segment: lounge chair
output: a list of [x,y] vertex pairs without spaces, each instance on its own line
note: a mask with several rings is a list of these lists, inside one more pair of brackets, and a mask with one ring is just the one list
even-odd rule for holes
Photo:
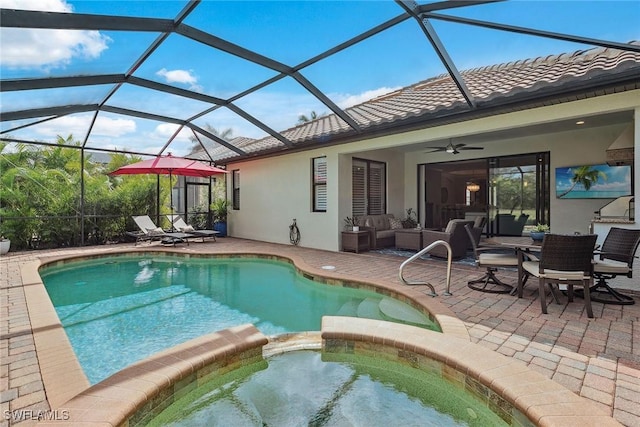
[[164,243],[170,243],[174,245],[177,243],[182,243],[184,242],[188,244],[188,238],[199,237],[189,233],[181,232],[165,232],[162,228],[158,227],[148,215],[143,215],[141,216],[133,216],[132,218],[140,230],[136,232],[127,232],[128,235],[136,238],[136,246],[139,242],[146,241],[150,242],[154,240],[160,240]]
[[167,219],[172,222],[173,228],[179,231],[191,234],[198,237],[201,237],[204,242],[204,238],[209,237],[213,238],[214,243],[216,240],[216,236],[221,233],[218,231],[207,229],[196,229],[192,226],[187,224],[179,215],[166,215]]

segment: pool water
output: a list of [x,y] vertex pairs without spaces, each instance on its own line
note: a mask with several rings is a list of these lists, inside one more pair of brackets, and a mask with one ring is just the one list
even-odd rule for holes
[[159,351],[202,335],[241,324],[252,323],[265,335],[291,332],[320,330],[322,315],[343,315],[394,320],[438,330],[438,326],[408,305],[372,292],[317,283],[302,276],[288,263],[256,258],[183,258],[172,256],[135,257],[128,255],[87,260],[43,268],[40,273],[58,315],[89,381],[94,384],[132,363]]
[[410,426],[507,426],[504,421],[475,396],[450,383],[435,373],[430,373],[394,362],[349,354],[323,354],[311,351],[296,351],[272,357],[264,361],[213,378],[181,397],[154,418],[143,420],[140,425],[159,426],[363,426],[371,427]]

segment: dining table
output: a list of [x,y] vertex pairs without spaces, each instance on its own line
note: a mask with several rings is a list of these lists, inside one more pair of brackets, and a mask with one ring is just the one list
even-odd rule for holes
[[517,286],[511,291],[511,295],[517,294],[518,298],[522,298],[524,285],[528,277],[525,273],[523,267],[523,262],[527,259],[537,259],[542,248],[542,242],[532,240],[531,237],[525,236],[495,236],[485,239],[485,242],[491,245],[514,249],[517,255],[518,259]]

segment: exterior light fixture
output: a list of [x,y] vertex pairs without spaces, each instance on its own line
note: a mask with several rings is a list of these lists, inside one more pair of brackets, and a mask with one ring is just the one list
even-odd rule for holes
[[470,192],[475,192],[479,191],[480,187],[480,185],[472,181],[468,182],[467,181],[466,189]]
[[581,125],[585,124],[585,121],[583,120],[578,120],[580,121],[576,121],[576,125]]
[[450,154],[452,154],[456,153],[456,149],[455,148],[450,141],[449,144],[447,146],[445,151]]

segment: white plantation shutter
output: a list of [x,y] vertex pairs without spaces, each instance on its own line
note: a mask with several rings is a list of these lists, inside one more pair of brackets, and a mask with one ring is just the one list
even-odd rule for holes
[[327,208],[327,164],[326,157],[313,158],[313,212],[326,212]]
[[352,215],[357,216],[369,214],[382,214],[386,213],[386,166],[384,163],[357,159],[353,159],[352,164]]
[[367,214],[367,201],[366,162],[354,159],[352,165],[352,216],[359,216]]

